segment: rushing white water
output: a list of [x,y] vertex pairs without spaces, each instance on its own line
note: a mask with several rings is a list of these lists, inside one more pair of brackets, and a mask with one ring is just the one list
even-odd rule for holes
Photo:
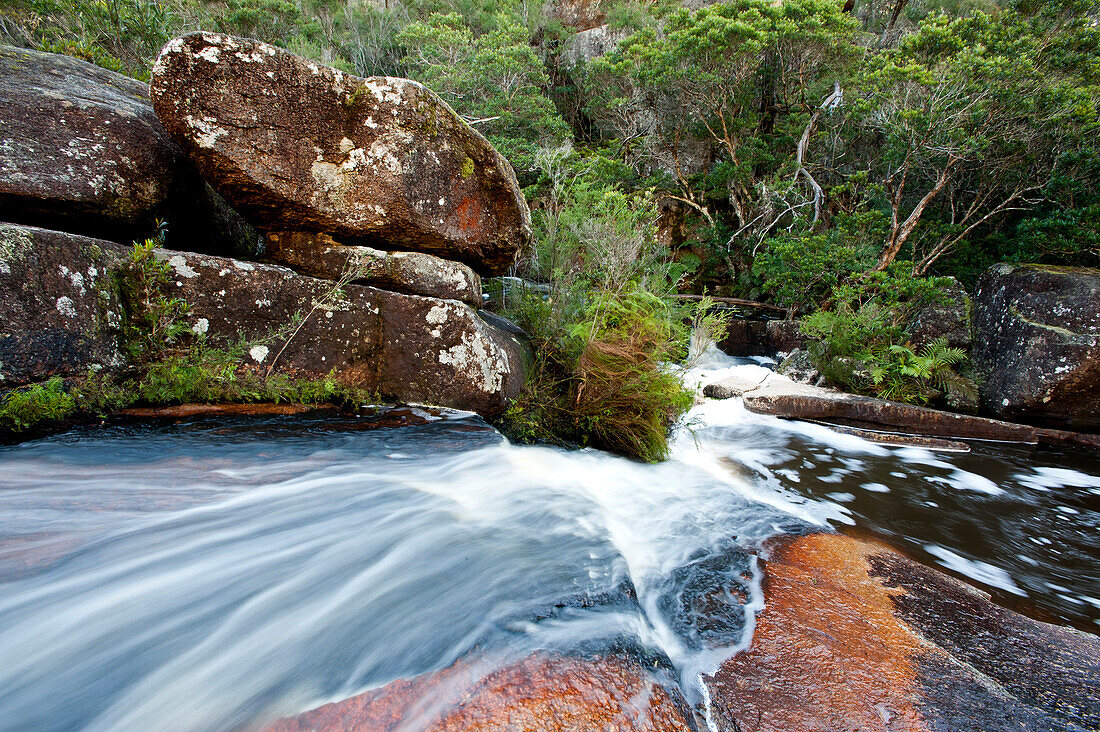
[[[859,500],[889,501],[908,512],[904,490],[919,479],[923,496],[963,495],[968,502],[1004,500],[987,486],[1034,485],[1033,493],[1076,483],[1089,491],[1093,474],[1065,468],[977,468],[921,451],[890,449],[820,427],[752,415],[734,400],[697,406],[675,437],[672,461],[649,466],[597,452],[511,446],[474,416],[455,413],[428,425],[374,431],[300,418],[86,430],[0,449],[0,728],[20,730],[121,729],[228,729],[251,725],[451,664],[475,649],[486,657],[511,658],[534,649],[599,649],[624,644],[670,660],[690,701],[706,706],[699,676],[748,643],[763,599],[754,551],[762,540],[778,533],[855,521]],[[709,353],[685,378],[705,382],[755,366]],[[924,537],[931,554],[1007,582],[996,567]],[[1096,515],[1075,504],[1078,515],[1062,514],[1086,529]],[[1058,581],[1067,598],[1088,597]],[[696,598],[711,598],[704,616]]]
[[[668,656],[689,682],[747,640],[751,624],[735,622],[735,632],[708,632],[691,613],[683,593],[699,592],[727,573],[744,586],[750,614],[761,601],[754,559],[739,550],[794,524],[788,515],[754,501],[747,482],[676,461],[652,467],[597,452],[511,446],[486,429],[467,432],[478,420],[457,414],[454,419],[427,426],[377,432],[330,433],[301,426],[293,433],[207,428],[77,435],[24,445],[3,454],[0,524],[6,536],[23,537],[18,556],[59,554],[6,583],[0,601],[0,718],[15,729],[205,729],[230,727],[293,712],[399,678],[446,666],[475,646],[509,652],[606,644],[623,638]],[[730,617],[746,614],[736,603]]]

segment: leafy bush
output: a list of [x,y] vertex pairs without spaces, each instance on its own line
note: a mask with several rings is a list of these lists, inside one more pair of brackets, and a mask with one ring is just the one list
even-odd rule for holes
[[874,351],[870,373],[875,392],[880,398],[913,403],[924,404],[953,388],[969,391],[974,387],[966,379],[955,372],[953,367],[964,362],[968,356],[962,349],[949,347],[945,339],[940,338],[925,345],[918,355],[907,345],[892,345]]
[[841,215],[832,229],[818,234],[790,234],[765,240],[760,254],[753,260],[752,269],[754,275],[762,280],[761,288],[765,292],[771,294],[779,305],[795,310],[808,308],[828,298],[834,288],[854,273],[866,270],[874,263],[878,247],[885,235],[885,218],[880,212],[873,211],[857,215]]
[[693,396],[667,367],[667,361],[684,355],[688,333],[679,314],[668,302],[635,284],[620,291],[595,291],[581,318],[555,337],[533,341],[536,356],[524,393],[509,406],[503,421],[506,431],[516,439],[561,444],[590,445],[651,462],[667,457],[667,433],[673,422],[691,406]]
[[[549,281],[549,297],[532,290],[513,300],[505,313],[530,333],[535,357],[524,392],[507,410],[501,425],[516,440],[596,446],[650,462],[666,457],[668,428],[691,404],[691,397],[667,365],[686,356],[693,315],[708,308],[705,302],[687,308],[668,297],[674,288],[676,267],[656,239],[656,204],[647,192],[628,194],[601,181],[599,169],[586,157],[561,148],[539,152],[546,194],[535,214],[535,246],[523,263],[522,272]],[[720,325],[710,316],[699,323],[713,332]]]
[[905,327],[918,309],[941,299],[940,289],[949,282],[942,278],[921,278],[912,276],[908,262],[900,262],[883,272],[871,272],[832,289],[832,308],[819,310],[802,319],[802,333],[812,340],[807,345],[810,360],[828,381],[848,391],[909,403],[926,404],[939,398],[949,390],[965,394],[974,393],[975,385],[956,371],[967,360],[963,350],[948,347],[945,341],[937,340],[916,351],[908,339]]
[[171,283],[171,269],[167,262],[158,260],[154,250],[163,243],[163,226],[158,237],[134,244],[127,262],[117,275],[123,310],[123,340],[131,358],[139,363],[153,361],[163,356],[167,349],[179,343],[180,339],[190,331],[182,319],[190,308],[184,300],[166,295]]
[[536,169],[535,154],[541,143],[559,144],[568,137],[570,131],[543,90],[551,85],[545,69],[530,44],[528,29],[514,17],[502,13],[495,16],[490,30],[478,36],[459,13],[433,13],[424,20],[409,23],[396,38],[409,51],[402,61],[412,76],[437,92],[458,112],[474,124],[512,164],[522,180]]
[[169,29],[174,20],[166,2],[151,2],[147,0],[8,0],[0,12],[0,36],[4,42],[34,47],[45,51],[75,56],[108,69],[144,80],[148,79],[150,63],[170,37]]
[[243,365],[249,344],[241,343],[226,349],[211,347],[201,341],[184,352],[150,365],[131,387],[138,400],[151,405],[163,405],[185,403],[298,403],[305,404],[336,403],[361,404],[369,397],[365,391],[341,384],[331,374],[320,380],[295,379],[281,374],[271,374]]

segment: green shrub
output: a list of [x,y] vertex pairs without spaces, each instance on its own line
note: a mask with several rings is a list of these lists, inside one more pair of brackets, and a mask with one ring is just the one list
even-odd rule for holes
[[411,77],[427,85],[477,128],[510,162],[525,185],[536,168],[536,154],[542,143],[559,144],[569,137],[569,129],[544,91],[550,84],[546,68],[531,46],[529,29],[515,16],[501,11],[483,18],[487,25],[484,29],[474,27],[461,14],[433,12],[424,19],[408,23],[394,39],[409,52],[402,60]]
[[166,295],[171,283],[171,269],[167,262],[158,260],[154,250],[163,243],[163,226],[160,235],[133,245],[128,261],[116,274],[123,311],[123,342],[132,360],[141,364],[157,360],[171,347],[179,344],[181,338],[190,332],[183,318],[190,308],[184,300]]
[[760,254],[752,261],[752,272],[761,282],[761,289],[774,297],[777,304],[795,310],[806,309],[828,298],[834,288],[853,274],[869,269],[874,263],[880,243],[885,236],[885,217],[879,212],[874,211],[856,215],[838,216],[834,228],[819,234],[789,234],[765,240]]
[[[667,362],[684,356],[688,332],[681,309],[635,284],[619,292],[595,291],[580,319],[555,337],[534,340],[535,358],[523,394],[511,404],[503,418],[503,427],[510,436],[521,441],[593,446],[654,463],[667,457],[669,427],[692,405],[693,395],[667,367]],[[539,306],[530,306],[528,313],[539,313]]]
[[76,411],[76,401],[65,389],[63,381],[60,377],[54,377],[43,383],[19,388],[9,392],[0,399],[0,431],[13,432],[22,432],[44,422],[58,421],[67,418]]
[[[626,193],[607,183],[590,157],[579,155],[568,148],[540,150],[539,160],[545,194],[534,218],[534,250],[528,253],[520,271],[550,283],[548,298],[531,289],[508,302],[505,312],[531,335],[535,358],[523,393],[506,411],[501,426],[514,440],[592,446],[654,462],[667,456],[667,430],[690,405],[692,398],[667,365],[686,356],[692,318],[710,307],[705,303],[685,307],[668,297],[684,267],[675,265],[656,237],[657,206],[649,192]],[[713,331],[718,323],[710,316],[698,321]]]
[[969,394],[975,391],[973,383],[958,373],[957,368],[966,362],[966,354],[962,350],[948,347],[943,340],[934,341],[917,350],[909,343],[906,328],[912,316],[921,308],[942,299],[941,289],[949,282],[943,278],[922,278],[912,276],[909,262],[897,262],[885,271],[866,273],[832,289],[831,308],[819,310],[802,319],[801,331],[811,341],[806,345],[810,360],[828,381],[848,391],[909,403],[925,404],[938,399],[948,390]]
[[283,374],[269,374],[244,364],[248,344],[240,344],[227,349],[213,348],[201,340],[184,352],[151,364],[139,378],[132,383],[132,390],[141,402],[153,405],[164,405],[184,403],[298,403],[305,404],[338,403],[361,404],[370,396],[362,390],[342,385],[331,374],[320,380],[296,379]]
[[928,343],[916,354],[909,345],[895,344],[875,350],[872,355],[870,374],[875,393],[881,398],[912,403],[925,404],[953,389],[973,395],[974,385],[969,380],[955,372],[954,367],[965,362],[967,357],[962,349],[949,347],[945,339],[941,338]]

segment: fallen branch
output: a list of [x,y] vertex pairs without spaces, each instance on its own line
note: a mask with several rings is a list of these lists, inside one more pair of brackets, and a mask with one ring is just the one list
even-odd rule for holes
[[787,314],[787,309],[777,306],[765,303],[737,298],[683,294],[676,294],[671,296],[675,299],[698,301],[704,299],[708,299],[714,302],[739,306],[749,308],[765,310]]

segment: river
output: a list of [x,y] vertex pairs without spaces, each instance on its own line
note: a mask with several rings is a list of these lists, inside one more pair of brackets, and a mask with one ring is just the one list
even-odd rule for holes
[[[878,535],[923,561],[966,578],[1004,603],[1049,620],[1100,632],[1099,460],[1094,456],[976,444],[968,454],[886,447],[818,426],[750,414],[737,399],[700,404],[676,430],[671,461],[649,466],[595,451],[512,445],[479,418],[467,413],[420,409],[422,425],[370,430],[371,418],[279,417],[184,421],[178,424],[86,427],[0,449],[0,729],[234,729],[256,725],[451,664],[471,653],[508,660],[541,648],[570,651],[627,646],[667,661],[690,703],[706,707],[698,677],[747,645],[763,598],[755,549],[774,534],[839,528]],[[685,378],[699,384],[756,365],[710,353]],[[692,598],[719,580],[736,588],[721,605],[701,614]]]

